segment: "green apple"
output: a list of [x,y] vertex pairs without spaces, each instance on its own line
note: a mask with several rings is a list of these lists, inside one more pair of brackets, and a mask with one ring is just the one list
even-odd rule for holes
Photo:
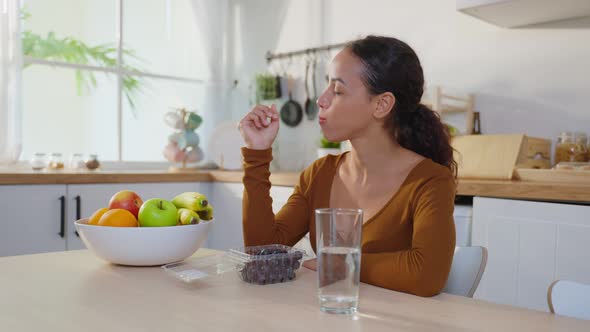
[[139,216],[138,220],[141,227],[152,227],[175,226],[177,223],[177,208],[172,202],[159,198],[154,198],[146,201],[142,204],[139,210]]

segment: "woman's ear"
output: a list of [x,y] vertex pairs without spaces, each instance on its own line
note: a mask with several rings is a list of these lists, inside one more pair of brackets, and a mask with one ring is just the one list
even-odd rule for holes
[[375,111],[373,114],[376,118],[380,119],[384,118],[392,111],[396,101],[394,95],[390,92],[385,92],[375,97],[376,99],[376,106]]

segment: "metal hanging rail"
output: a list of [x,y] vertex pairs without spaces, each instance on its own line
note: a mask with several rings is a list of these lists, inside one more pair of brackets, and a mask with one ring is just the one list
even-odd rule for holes
[[343,42],[345,43],[340,43],[304,49],[290,52],[280,53],[273,53],[269,51],[266,54],[266,58],[267,62],[271,62],[271,61],[276,59],[285,58],[302,55],[307,54],[320,52],[325,51],[329,51],[333,49],[341,48],[345,46],[351,42]]

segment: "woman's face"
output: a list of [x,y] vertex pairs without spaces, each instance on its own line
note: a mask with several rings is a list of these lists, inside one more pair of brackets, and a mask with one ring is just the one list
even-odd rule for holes
[[323,134],[328,140],[337,142],[354,138],[361,134],[365,131],[374,120],[372,114],[375,108],[370,94],[361,79],[362,69],[362,62],[355,56],[347,48],[336,55],[331,64],[329,71],[329,84],[317,101],[320,109],[319,114],[319,121]]

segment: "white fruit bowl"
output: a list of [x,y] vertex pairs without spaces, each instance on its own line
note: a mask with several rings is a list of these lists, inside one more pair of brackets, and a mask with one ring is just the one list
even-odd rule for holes
[[99,257],[111,263],[136,266],[151,266],[162,265],[182,260],[190,256],[199,249],[208,234],[213,220],[203,221],[200,224],[164,227],[115,227],[88,225],[88,218],[75,221],[75,227],[86,247]]

